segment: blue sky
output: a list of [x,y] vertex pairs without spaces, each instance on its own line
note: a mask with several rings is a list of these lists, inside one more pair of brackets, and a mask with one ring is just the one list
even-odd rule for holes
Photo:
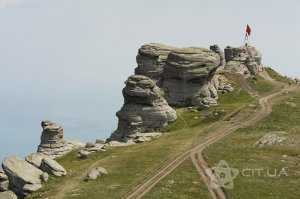
[[248,23],[252,26],[253,32],[251,43],[259,48],[263,55],[264,64],[272,66],[283,74],[300,77],[300,67],[298,67],[298,55],[300,51],[299,1],[294,0],[284,1],[262,1],[254,0],[250,1],[232,0],[221,1],[203,0],[150,0],[111,1],[93,0],[0,0],[0,81],[0,138],[0,159],[5,155],[14,153],[23,155],[35,149],[38,142],[41,130],[39,124],[42,119],[49,119],[59,122],[64,126],[67,137],[85,140],[108,136],[116,126],[115,112],[121,107],[123,100],[121,94],[121,90],[127,77],[134,72],[136,51],[142,43],[153,42],[160,42],[177,46],[197,46],[206,47],[216,43],[224,47],[228,45],[237,46],[242,44],[244,27]]

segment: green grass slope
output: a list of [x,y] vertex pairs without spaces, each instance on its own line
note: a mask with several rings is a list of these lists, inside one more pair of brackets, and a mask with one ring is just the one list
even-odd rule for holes
[[[248,128],[241,129],[236,132],[222,141],[210,146],[204,153],[205,156],[211,166],[215,165],[221,160],[225,160],[232,168],[236,168],[240,170],[240,175],[234,181],[234,188],[225,190],[229,199],[231,198],[256,199],[296,199],[300,198],[300,191],[299,187],[300,181],[300,104],[300,92],[286,94],[281,101],[276,103],[271,114],[256,125]],[[257,141],[266,134],[275,131],[283,131],[287,133],[284,136],[288,139],[281,145],[268,146],[261,148],[254,146]],[[251,173],[246,169],[251,169]],[[287,177],[285,171],[287,171]],[[271,176],[277,174],[276,176]]]
[[[86,198],[90,199],[109,198],[109,199],[120,198],[128,193],[131,189],[154,173],[163,163],[190,148],[196,142],[200,140],[210,132],[204,128],[221,120],[248,106],[250,104],[256,104],[256,99],[249,95],[249,90],[256,90],[255,86],[244,80],[241,83],[241,78],[231,74],[226,76],[235,87],[235,92],[220,95],[219,104],[218,106],[199,111],[195,109],[190,110],[186,108],[177,109],[178,115],[178,120],[166,128],[164,134],[160,138],[150,142],[131,146],[118,148],[110,148],[105,152],[101,152],[93,154],[86,160],[81,160],[76,157],[76,151],[69,154],[59,159],[58,162],[64,166],[68,172],[67,176],[60,178],[51,177],[41,190],[27,197],[31,199],[45,198],[52,199],[79,199]],[[192,169],[190,162],[187,162],[176,170],[159,185],[163,187],[168,186],[168,180],[174,179],[175,182],[170,188],[175,198],[187,196],[191,197],[198,194],[202,194],[204,199],[206,194],[205,190],[199,181],[199,177],[196,171]],[[109,175],[102,177],[95,181],[86,182],[83,180],[88,170],[96,166],[100,166],[108,169]],[[192,179],[196,184],[190,184],[191,188],[183,193],[179,193],[179,189],[183,184]],[[171,197],[166,193],[162,193],[161,187],[155,187],[153,191],[153,196],[148,195],[147,198],[160,195]],[[275,88],[270,86],[268,92]],[[177,180],[182,176],[182,180]],[[260,83],[261,79],[256,80]]]

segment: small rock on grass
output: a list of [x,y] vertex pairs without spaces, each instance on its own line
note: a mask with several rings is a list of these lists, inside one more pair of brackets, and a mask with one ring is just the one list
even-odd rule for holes
[[93,169],[89,171],[85,179],[87,181],[91,180],[95,180],[102,175],[108,175],[108,173],[106,169],[102,167],[96,167],[98,168],[93,168]]

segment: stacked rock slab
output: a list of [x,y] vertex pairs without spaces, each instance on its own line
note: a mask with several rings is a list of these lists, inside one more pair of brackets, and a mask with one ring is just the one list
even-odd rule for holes
[[18,195],[21,196],[25,196],[32,192],[36,191],[42,187],[42,182],[44,174],[42,171],[27,162],[26,161],[14,156],[12,156],[5,159],[2,164],[3,169],[9,180],[9,188],[13,191]]
[[41,124],[43,130],[42,132],[40,145],[38,147],[38,153],[40,153],[51,157],[52,158],[56,158],[62,156],[71,151],[82,146],[81,143],[73,142],[64,140],[64,132],[62,127],[53,122],[49,121],[42,121]]
[[0,169],[0,192],[3,192],[8,190],[9,188],[9,183],[8,178],[4,171]]
[[261,53],[254,47],[253,46],[245,45],[246,46],[238,47],[231,47],[229,46],[225,48],[225,55],[226,63],[225,70],[227,70],[231,72],[234,72],[247,76],[255,75],[263,70],[263,67],[261,63],[262,57]]
[[43,129],[41,137],[41,142],[38,148],[38,152],[47,155],[55,157],[61,155],[66,151],[65,147],[66,143],[63,138],[64,134],[63,133],[63,128],[53,122],[49,121],[43,121],[42,120],[41,125]]
[[211,82],[218,67],[222,65],[221,58],[219,54],[211,50],[203,48],[196,48],[192,47],[190,48],[183,48],[174,50],[169,53],[164,69],[163,76],[163,89],[165,93],[165,96],[169,104],[174,105],[180,106],[195,105],[212,105],[217,104],[218,95],[217,92],[217,88],[215,88]]
[[162,77],[163,70],[168,56],[170,52],[176,48],[162,44],[153,43],[142,45],[138,52],[136,59],[138,67],[135,70],[135,74],[139,75],[143,75],[149,77],[160,85]]
[[145,134],[148,132],[153,132],[160,129],[165,126],[170,122],[175,121],[177,117],[176,115],[176,111],[169,106],[166,101],[162,96],[161,90],[155,83],[155,82],[148,77],[140,75],[134,75],[129,77],[123,90],[124,104],[120,111],[116,113],[119,120],[118,128],[111,136],[110,140],[115,140],[122,141],[133,140],[137,138],[141,134]]

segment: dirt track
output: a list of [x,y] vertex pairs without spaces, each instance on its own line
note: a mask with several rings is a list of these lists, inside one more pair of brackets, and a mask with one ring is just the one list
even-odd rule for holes
[[253,124],[259,121],[271,113],[272,107],[271,99],[287,91],[295,89],[297,87],[289,87],[259,99],[259,104],[262,107],[253,114],[246,116],[241,116],[237,115],[229,121],[223,121],[221,125],[214,132],[209,134],[204,140],[204,141],[170,161],[165,165],[158,170],[156,174],[151,177],[141,184],[135,187],[133,191],[129,195],[124,198],[129,199],[140,199],[154,187],[158,183],[165,177],[177,168],[183,162],[187,159],[191,157],[194,164],[197,170],[207,186],[209,191],[214,199],[226,199],[225,194],[221,188],[215,188],[211,186],[211,178],[214,178],[206,171],[209,171],[209,168],[202,156],[202,151],[208,146],[218,141],[240,128],[248,126]]

